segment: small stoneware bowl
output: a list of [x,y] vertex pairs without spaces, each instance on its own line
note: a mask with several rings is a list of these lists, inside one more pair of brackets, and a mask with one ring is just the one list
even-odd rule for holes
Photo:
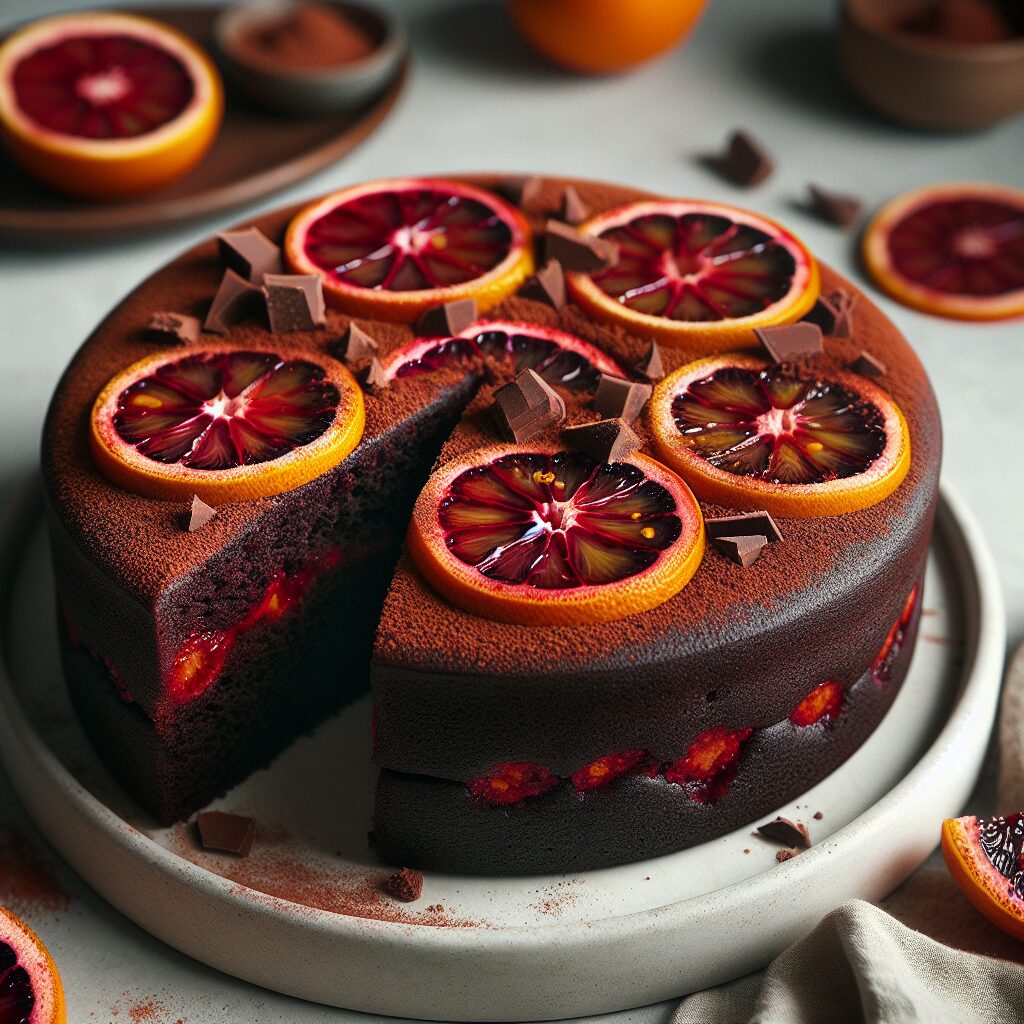
[[869,105],[893,120],[916,127],[943,130],[981,129],[1024,110],[1024,37],[997,43],[956,43],[902,31],[895,26],[922,9],[922,0],[843,0],[839,37],[840,63],[848,83]]
[[244,37],[256,27],[284,17],[297,4],[292,0],[259,0],[230,8],[217,21],[214,32],[226,77],[252,101],[265,108],[283,113],[313,116],[344,112],[360,107],[382,92],[393,79],[406,56],[407,42],[401,24],[387,12],[357,3],[329,3],[370,36],[376,46],[366,57],[335,66],[321,67],[288,67],[241,44]]

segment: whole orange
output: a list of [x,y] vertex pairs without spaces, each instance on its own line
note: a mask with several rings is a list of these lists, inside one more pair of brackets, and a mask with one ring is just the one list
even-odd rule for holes
[[535,49],[552,61],[576,71],[599,74],[620,71],[660,54],[677,44],[687,35],[703,11],[706,0],[508,0],[511,16],[520,32]]

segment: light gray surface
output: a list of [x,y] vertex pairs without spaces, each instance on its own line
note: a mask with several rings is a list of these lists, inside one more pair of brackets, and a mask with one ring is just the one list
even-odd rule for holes
[[[379,132],[345,161],[261,205],[266,209],[358,180],[387,175],[477,170],[540,171],[615,180],[660,192],[701,196],[749,205],[790,224],[819,256],[863,284],[850,236],[815,221],[794,207],[809,180],[860,194],[872,207],[896,192],[931,181],[978,178],[1024,187],[1024,118],[979,135],[937,136],[906,132],[877,121],[846,94],[834,71],[830,31],[835,11],[821,0],[787,0],[767,13],[763,0],[711,0],[711,9],[689,44],[668,59],[624,77],[582,80],[541,66],[515,38],[496,0],[379,0],[405,18],[416,60],[406,96]],[[36,461],[39,430],[50,392],[73,351],[104,313],[138,281],[198,237],[238,218],[229,216],[129,244],[55,252],[0,252],[0,307],[4,400],[0,405],[0,500],[6,496]],[[878,298],[924,359],[940,399],[947,441],[945,471],[977,513],[996,554],[1006,594],[1011,643],[1024,637],[1024,542],[1009,534],[1024,503],[1021,445],[1024,428],[1020,378],[1024,323],[972,326],[927,317]],[[346,1016],[253,990],[195,965],[145,936],[88,895],[43,929],[63,961],[83,1007],[95,1007],[97,1021],[111,1016],[120,994],[144,977],[166,1008],[165,1021],[343,1021]],[[775,175],[756,190],[744,192],[717,181],[693,161],[694,154],[717,147],[728,130],[740,124],[753,130],[772,148],[779,165]],[[6,23],[87,4],[40,0],[2,0],[0,16]],[[615,1019],[665,1020],[665,1010]],[[10,797],[0,781],[0,821]]]

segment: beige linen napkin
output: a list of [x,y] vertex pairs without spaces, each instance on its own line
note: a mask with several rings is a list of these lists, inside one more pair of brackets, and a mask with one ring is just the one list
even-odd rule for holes
[[[878,907],[863,901],[850,901],[825,917],[813,931],[783,953],[764,971],[683,999],[673,1018],[673,1024],[869,1024],[1024,1024],[1024,943],[1011,939],[986,921],[967,901],[948,875],[939,853],[934,855],[899,889]],[[1005,681],[998,726],[999,766],[995,810],[1002,813],[1024,809],[1024,646],[1011,662]]]

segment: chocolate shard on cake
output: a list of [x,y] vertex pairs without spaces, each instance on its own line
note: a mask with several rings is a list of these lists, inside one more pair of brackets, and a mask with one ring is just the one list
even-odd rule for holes
[[545,303],[557,310],[563,309],[566,303],[566,291],[563,267],[557,260],[551,259],[546,262],[537,272],[528,278],[518,293],[524,297]]
[[705,517],[705,525],[709,538],[714,541],[721,537],[762,536],[770,543],[781,541],[783,537],[779,528],[770,514],[765,511],[754,511],[730,516],[714,517]]
[[850,368],[854,372],[867,377],[879,377],[885,375],[886,371],[886,366],[881,360],[865,350],[863,350],[851,364]]
[[378,358],[375,356],[370,359],[369,363],[364,370],[362,376],[362,381],[365,386],[371,389],[380,389],[387,388],[390,383],[385,367]]
[[635,422],[653,392],[652,385],[634,381],[630,381],[603,373],[593,400],[594,407],[603,419],[621,419],[630,424]]
[[254,818],[218,811],[203,811],[197,815],[197,826],[202,847],[207,850],[230,853],[243,857],[249,854],[254,840],[256,823]]
[[478,317],[478,310],[476,300],[470,298],[451,301],[425,310],[416,323],[416,334],[428,337],[449,337],[459,334],[474,323]]
[[195,344],[199,339],[201,328],[201,321],[196,317],[179,313],[163,312],[152,313],[147,329],[150,333],[159,336],[164,340],[172,343],[186,345]]
[[703,160],[705,164],[727,180],[742,187],[752,187],[766,180],[774,168],[773,162],[761,144],[748,132],[741,130],[732,133],[727,142],[724,152],[705,156]]
[[550,219],[546,222],[545,245],[545,259],[558,261],[565,270],[569,271],[589,273],[604,269],[614,264],[618,256],[618,249],[614,242],[583,234],[570,225]]
[[591,423],[570,427],[563,430],[562,437],[572,447],[592,457],[600,463],[612,463],[617,462],[641,447],[641,440],[624,419],[607,419]]
[[568,186],[563,193],[561,209],[561,220],[571,225],[578,225],[587,219],[590,214],[589,209],[573,186]]
[[356,323],[352,321],[347,328],[337,347],[339,355],[349,363],[360,363],[376,355],[379,350],[379,345],[376,339]]
[[712,542],[717,551],[737,564],[745,568],[753,564],[759,557],[763,549],[768,543],[768,538],[759,534],[749,534],[745,535],[715,537]]
[[216,515],[216,510],[204,502],[197,495],[193,495],[188,515],[187,526],[188,532],[195,532],[209,523]]
[[816,324],[805,321],[795,323],[769,327],[755,328],[755,334],[774,363],[783,363],[802,358],[821,355],[823,351],[822,329]]
[[258,285],[262,283],[265,274],[281,274],[284,269],[280,248],[256,227],[234,231],[224,232],[217,235],[217,240],[220,257],[226,267],[232,270],[244,279]]
[[544,179],[538,176],[520,176],[505,177],[498,189],[503,195],[522,209],[531,210],[537,206],[544,184]]
[[275,333],[285,333],[313,330],[323,326],[326,319],[322,276],[318,274],[265,274],[263,278],[263,289],[271,331]]
[[812,183],[808,188],[808,207],[818,218],[844,228],[851,227],[859,218],[864,204],[856,197],[829,191]]
[[528,369],[518,375],[515,380],[494,391],[494,417],[501,435],[511,441],[526,441],[563,420],[566,414],[565,403],[559,394],[534,370]]
[[649,381],[655,382],[663,378],[665,373],[660,346],[655,340],[651,340],[647,349],[635,366],[636,374]]
[[231,269],[226,269],[203,325],[204,332],[225,333],[232,326],[248,318],[259,309],[263,295],[261,288],[242,277]]

